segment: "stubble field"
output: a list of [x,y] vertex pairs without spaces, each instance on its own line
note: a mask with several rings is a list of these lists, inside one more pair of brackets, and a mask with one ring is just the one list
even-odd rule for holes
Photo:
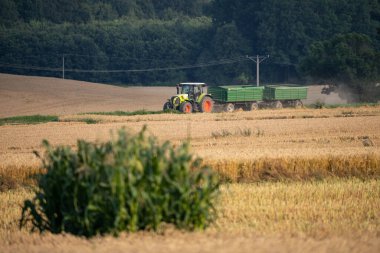
[[[134,252],[215,252],[250,252],[254,250],[261,252],[285,251],[298,252],[310,251],[317,252],[377,252],[380,247],[380,106],[354,108],[261,110],[253,112],[246,112],[182,115],[178,114],[115,116],[70,113],[60,114],[58,122],[30,125],[0,125],[0,177],[10,184],[3,187],[0,197],[0,252],[22,251],[27,252],[100,252],[111,251]],[[192,151],[218,172],[223,182],[218,207],[218,217],[214,225],[204,232],[189,233],[167,228],[159,233],[144,232],[132,235],[124,234],[119,238],[101,237],[88,240],[67,235],[31,234],[24,230],[20,231],[17,226],[23,200],[32,196],[30,176],[41,170],[41,162],[32,154],[34,150],[42,153],[41,142],[45,138],[55,145],[69,145],[74,147],[78,138],[95,141],[103,141],[110,138],[110,131],[114,132],[123,127],[132,132],[138,132],[144,125],[148,125],[148,131],[162,141],[169,140],[176,144],[189,139]],[[136,101],[141,101],[141,97],[135,96]],[[90,125],[85,119],[93,119]]]

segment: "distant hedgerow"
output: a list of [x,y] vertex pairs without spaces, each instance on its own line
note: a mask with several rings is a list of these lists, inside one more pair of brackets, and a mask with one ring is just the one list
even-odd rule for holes
[[173,224],[178,228],[192,230],[206,228],[215,216],[214,202],[218,193],[218,181],[215,174],[207,167],[202,166],[200,158],[194,159],[189,152],[188,142],[176,148],[168,142],[160,145],[154,137],[146,135],[146,127],[137,135],[131,135],[124,130],[118,131],[118,138],[99,144],[78,140],[76,152],[69,147],[61,146],[54,148],[46,141],[43,142],[46,152],[43,162],[47,172],[40,176],[35,196],[32,200],[25,200],[20,221],[20,228],[31,222],[32,230],[47,231],[54,233],[66,232],[89,237],[99,234],[117,234],[122,231],[134,232],[138,230],[151,229],[156,230],[162,222]]

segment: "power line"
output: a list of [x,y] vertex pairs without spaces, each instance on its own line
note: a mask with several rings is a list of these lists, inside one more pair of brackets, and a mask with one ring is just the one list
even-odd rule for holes
[[17,69],[34,70],[49,71],[53,72],[62,71],[62,68],[50,68],[46,67],[32,66],[20,65],[14,64],[0,63],[0,67],[13,68]]
[[31,66],[14,64],[0,63],[0,67],[6,67],[19,69],[47,71],[58,72],[65,71],[63,72],[90,73],[117,73],[140,72],[147,72],[160,71],[177,70],[188,69],[208,67],[235,63],[248,60],[246,57],[234,57],[236,58],[222,59],[216,60],[208,62],[195,64],[178,66],[168,67],[147,68],[145,69],[129,69],[107,70],[102,70],[80,69],[68,69],[63,67],[64,65],[60,68],[54,68],[35,66]]
[[155,68],[139,69],[132,69],[122,70],[124,69],[116,70],[91,70],[73,69],[69,69],[65,70],[68,72],[87,73],[118,73],[139,72],[150,72],[159,71],[178,70],[189,69],[207,67],[222,65],[230,64],[243,61],[247,59],[243,59],[229,60],[214,61],[212,62],[204,63],[189,65],[170,67],[163,67],[165,68],[159,67]]
[[[126,61],[128,60],[147,61],[158,61],[171,62],[175,62],[179,60],[174,58],[173,59],[151,58],[138,57],[126,56],[116,56],[100,55],[102,56],[96,55],[77,54],[71,53],[47,53],[39,54],[41,53],[37,53],[33,54],[13,54],[7,55],[13,58],[11,59],[23,59],[27,58],[32,59],[38,59],[45,58],[49,57],[50,59],[54,58],[58,60],[60,60],[63,54],[67,57],[65,58],[72,58],[69,56],[80,57],[98,59],[107,59],[109,60],[114,59],[118,59]],[[238,56],[240,57],[231,58],[231,59],[242,58],[242,56]],[[123,61],[118,61],[121,62]]]

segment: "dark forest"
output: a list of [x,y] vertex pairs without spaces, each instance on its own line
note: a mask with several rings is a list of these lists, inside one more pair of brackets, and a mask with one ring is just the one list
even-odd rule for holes
[[211,85],[234,84],[254,84],[256,79],[256,64],[245,56],[267,55],[271,56],[260,64],[260,78],[262,83],[291,83],[306,84],[323,83],[345,85],[359,95],[362,101],[374,101],[379,99],[377,92],[380,80],[380,5],[378,0],[194,0],[108,0],[0,0],[0,72],[17,74],[61,77],[65,66],[65,78],[122,85],[168,85],[183,81],[203,81]]

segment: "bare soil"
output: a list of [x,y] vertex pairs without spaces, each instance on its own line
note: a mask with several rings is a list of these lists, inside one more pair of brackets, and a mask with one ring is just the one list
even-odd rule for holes
[[109,85],[53,78],[10,75],[6,74],[0,74],[0,117],[5,117],[40,114],[45,115],[62,115],[89,112],[108,111],[115,111],[119,110],[123,111],[148,110],[161,110],[166,99],[176,92],[174,87],[128,87],[128,88]]
[[[12,75],[6,74],[0,74],[0,118],[5,117],[29,115],[39,114],[46,115],[63,115],[90,112],[107,111],[115,111],[120,110],[122,111],[149,110],[161,111],[165,100],[175,93],[174,82],[172,87],[121,87],[117,86],[54,78]],[[317,101],[329,104],[344,103],[347,101],[341,98],[337,93],[332,93],[328,95],[321,93],[323,86],[318,85],[309,87],[308,98],[303,102],[306,104],[311,104]]]

